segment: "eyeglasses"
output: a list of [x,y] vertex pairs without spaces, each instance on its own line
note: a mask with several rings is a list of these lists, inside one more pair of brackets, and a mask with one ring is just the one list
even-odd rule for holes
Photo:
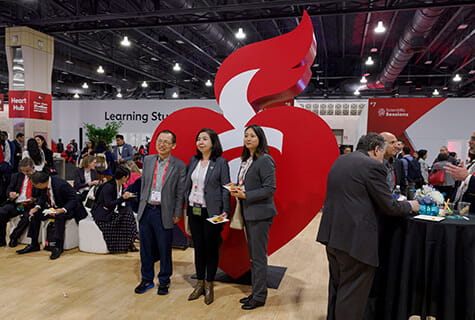
[[169,146],[173,144],[173,143],[169,141],[157,140],[156,143],[158,145],[162,145]]

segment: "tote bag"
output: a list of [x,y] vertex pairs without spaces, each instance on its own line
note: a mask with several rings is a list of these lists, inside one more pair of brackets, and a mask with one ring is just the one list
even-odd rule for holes
[[436,167],[437,171],[429,175],[429,183],[434,186],[443,184],[445,181],[444,171],[439,169],[437,165]]

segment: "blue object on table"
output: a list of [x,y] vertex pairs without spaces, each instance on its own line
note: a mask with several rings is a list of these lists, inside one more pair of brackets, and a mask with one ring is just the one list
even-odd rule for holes
[[434,204],[420,204],[420,209],[418,213],[419,214],[424,215],[437,216],[439,212],[439,210],[438,206],[433,203]]

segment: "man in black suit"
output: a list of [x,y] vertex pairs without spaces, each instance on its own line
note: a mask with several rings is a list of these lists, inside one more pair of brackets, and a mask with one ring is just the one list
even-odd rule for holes
[[24,141],[25,138],[23,133],[19,133],[16,135],[16,139],[13,142],[15,146],[15,154],[14,161],[13,172],[17,172],[19,167],[19,162],[21,161],[22,157],[22,153],[23,149]]
[[402,193],[405,194],[407,186],[404,170],[403,164],[401,160],[395,157],[398,151],[398,146],[397,148],[398,141],[395,136],[395,135],[389,132],[382,132],[380,135],[385,139],[386,145],[383,162],[388,172],[387,176],[387,180],[390,192],[394,192],[396,185],[399,185]]
[[13,174],[10,182],[7,188],[7,194],[8,200],[0,209],[0,247],[6,245],[5,237],[6,235],[6,224],[10,219],[19,215],[23,215],[17,226],[10,235],[9,247],[17,247],[18,239],[23,233],[28,225],[28,213],[35,203],[39,190],[33,187],[30,177],[34,172],[34,163],[30,158],[26,158],[20,161],[19,166],[20,172]]
[[385,141],[383,137],[375,133],[370,133],[360,138],[356,151],[348,155],[338,158],[333,165],[328,175],[327,192],[317,240],[326,246],[326,250],[329,263],[330,277],[329,283],[328,320],[359,320],[363,318],[376,267],[379,263],[378,248],[378,221],[380,215],[404,216],[419,211],[418,201],[401,202],[394,199],[390,192],[386,181],[387,171],[382,162],[385,151]]
[[[55,245],[51,251],[50,259],[57,259],[63,251],[63,245],[65,225],[66,220],[74,218],[78,221],[87,216],[87,214],[78,196],[72,186],[65,181],[57,177],[49,175],[43,172],[35,172],[31,177],[32,182],[34,187],[42,190],[38,203],[29,213],[31,217],[28,234],[31,239],[31,244],[22,249],[17,251],[18,255],[41,250],[38,243],[38,238],[41,221],[48,219],[54,219],[55,226],[54,239]],[[55,211],[44,216],[43,209],[53,208]]]

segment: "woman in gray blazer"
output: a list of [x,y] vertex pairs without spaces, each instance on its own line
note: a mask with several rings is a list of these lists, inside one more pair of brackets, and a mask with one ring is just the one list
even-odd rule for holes
[[244,145],[241,157],[242,162],[238,177],[238,185],[244,187],[243,191],[232,191],[231,194],[240,199],[248,245],[250,260],[251,258],[252,291],[251,295],[240,300],[243,310],[251,310],[264,305],[267,297],[267,258],[268,234],[274,218],[277,213],[273,200],[273,196],[276,187],[275,178],[275,163],[272,157],[268,154],[267,141],[263,129],[257,125],[251,125],[244,131]]
[[194,246],[195,258],[195,267],[198,280],[194,290],[187,300],[194,300],[205,294],[205,304],[213,303],[214,297],[213,283],[218,266],[220,246],[222,242],[221,234],[223,223],[214,224],[206,219],[218,216],[221,220],[227,217],[230,210],[230,196],[228,191],[222,187],[230,182],[228,161],[222,157],[222,147],[216,132],[206,128],[199,131],[196,137],[196,155],[191,158],[187,170],[185,189],[185,202]]

